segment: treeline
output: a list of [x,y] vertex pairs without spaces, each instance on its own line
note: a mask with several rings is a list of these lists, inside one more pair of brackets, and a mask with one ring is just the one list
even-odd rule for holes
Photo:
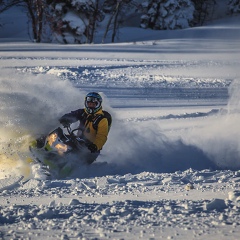
[[[120,26],[135,24],[144,29],[150,28],[155,30],[178,29],[202,25],[213,15],[219,1],[215,0],[0,0],[0,14],[5,11],[13,7],[21,7],[25,12],[29,20],[29,24],[31,27],[32,37],[35,42],[49,42],[72,43],[93,43],[95,35],[101,30],[103,30],[102,39],[103,43],[107,36],[111,38],[111,42],[115,41],[118,30]],[[233,14],[240,13],[240,0],[226,0],[227,4],[226,13]]]

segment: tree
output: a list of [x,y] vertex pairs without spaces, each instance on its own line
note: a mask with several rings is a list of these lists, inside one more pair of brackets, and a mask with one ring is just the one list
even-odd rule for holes
[[194,6],[190,0],[152,0],[148,1],[144,1],[141,5],[143,14],[141,17],[141,28],[149,28],[159,30],[173,29],[177,29],[186,28],[190,26],[193,19]]
[[121,1],[116,1],[116,4],[113,6],[111,7],[113,8],[109,19],[107,24],[105,32],[103,37],[102,42],[104,42],[111,25],[114,18],[114,24],[112,38],[112,42],[114,42],[115,34],[116,36],[117,20],[119,12],[119,8],[121,3]]
[[27,14],[31,22],[32,31],[34,40],[36,42],[41,42],[44,20],[44,10],[46,6],[46,4],[45,0],[2,0],[2,2],[0,12],[6,11],[10,8],[15,6],[19,6],[26,10],[26,14]]
[[21,2],[23,1],[17,0],[9,0],[11,1],[4,0],[0,0],[0,13],[1,13],[7,10],[12,7],[17,5]]
[[203,25],[207,19],[209,19],[214,12],[216,4],[216,0],[192,0],[195,6],[194,17],[194,25]]
[[[3,3],[4,5],[3,0],[0,0],[0,14],[2,12],[1,10],[3,7]],[[2,27],[2,23],[0,21],[0,29]]]
[[134,10],[137,5],[136,1],[130,0],[106,0],[104,1],[103,10],[104,12],[109,15],[109,19],[108,19],[105,32],[103,37],[102,42],[104,42],[110,30],[112,33],[111,38],[111,42],[113,42],[116,40],[115,39],[119,25],[123,23],[125,18],[126,18],[127,14],[131,14],[131,11],[135,11]]
[[101,0],[80,0],[82,1],[68,0],[65,1],[61,0],[54,0],[49,2],[49,19],[52,30],[55,34],[57,41],[64,43],[85,43],[89,42],[92,43],[94,38],[94,34],[96,30],[96,25],[97,21],[102,21],[104,16],[99,6]]
[[24,0],[28,10],[28,13],[30,17],[32,24],[32,29],[33,33],[34,41],[39,42],[37,43],[41,42],[43,28],[44,14],[44,10],[46,5],[44,0]]
[[228,12],[231,14],[240,13],[240,0],[229,0],[228,5]]

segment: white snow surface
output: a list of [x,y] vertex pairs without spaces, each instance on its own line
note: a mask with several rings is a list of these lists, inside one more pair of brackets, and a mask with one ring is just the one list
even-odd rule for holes
[[[1,147],[0,172],[0,239],[220,239],[239,239],[240,229],[240,191],[239,187],[240,177],[240,70],[240,24],[232,17],[200,28],[175,31],[167,36],[160,32],[148,31],[137,41],[138,31],[134,29],[136,40],[129,35],[128,41],[114,44],[78,45],[37,44],[29,42],[1,39],[0,48],[0,107],[1,111],[0,143]],[[28,142],[39,134],[46,133],[58,125],[58,118],[65,113],[83,106],[83,98],[88,91],[100,91],[104,98],[104,108],[113,114],[113,123],[107,143],[96,162],[90,166],[81,166],[73,175],[66,179],[45,180],[37,166],[32,167],[24,159],[28,158]],[[21,175],[25,176],[24,180],[18,181]]]

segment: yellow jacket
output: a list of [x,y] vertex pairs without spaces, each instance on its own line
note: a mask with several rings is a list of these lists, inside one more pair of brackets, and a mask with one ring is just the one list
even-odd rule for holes
[[[95,119],[96,120],[99,115],[104,115],[102,109],[101,109],[93,115],[89,114],[86,115],[89,115],[88,116],[84,126],[83,133],[84,138],[85,138],[93,143],[97,146],[98,150],[101,150],[104,144],[106,143],[108,134],[108,122],[106,118],[102,118],[98,124],[97,132],[93,127],[93,123]],[[89,122],[88,118],[92,118]],[[86,114],[87,113],[86,111],[85,109]]]
[[79,129],[81,129],[78,134],[80,136],[87,140],[88,140],[93,143],[97,146],[98,150],[101,150],[107,139],[109,129],[108,122],[107,118],[101,118],[97,126],[97,130],[94,129],[93,124],[96,119],[98,119],[99,115],[104,115],[102,108],[100,110],[93,114],[89,114],[86,110],[87,109],[80,109],[73,111],[64,115],[60,118],[60,122],[62,122],[66,121],[70,123],[73,123],[77,121],[80,121]]

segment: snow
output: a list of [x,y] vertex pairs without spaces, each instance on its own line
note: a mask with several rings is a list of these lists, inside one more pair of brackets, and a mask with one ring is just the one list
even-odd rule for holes
[[[128,35],[128,40],[113,44],[77,45],[40,44],[2,38],[0,45],[0,97],[1,121],[0,136],[1,151],[0,166],[0,238],[5,239],[222,239],[238,239],[240,232],[239,222],[240,176],[239,80],[240,47],[239,38],[240,34],[239,17],[219,20],[201,28],[174,31],[165,33],[154,31],[138,32]],[[28,160],[28,142],[39,134],[46,133],[58,125],[57,119],[64,113],[82,107],[85,93],[92,90],[101,92],[104,99],[104,108],[111,112],[114,120],[107,143],[96,162],[90,166],[83,166],[67,179],[46,180],[36,166],[32,167]],[[21,175],[26,177],[17,183]]]
[[[79,18],[76,14],[69,12],[71,13],[68,13],[64,16],[63,21],[68,22],[70,27],[73,29],[76,29],[76,33],[79,35],[80,35],[84,32],[86,28],[84,22],[80,19]],[[80,21],[80,25],[79,23]],[[77,23],[79,24],[76,24]]]

